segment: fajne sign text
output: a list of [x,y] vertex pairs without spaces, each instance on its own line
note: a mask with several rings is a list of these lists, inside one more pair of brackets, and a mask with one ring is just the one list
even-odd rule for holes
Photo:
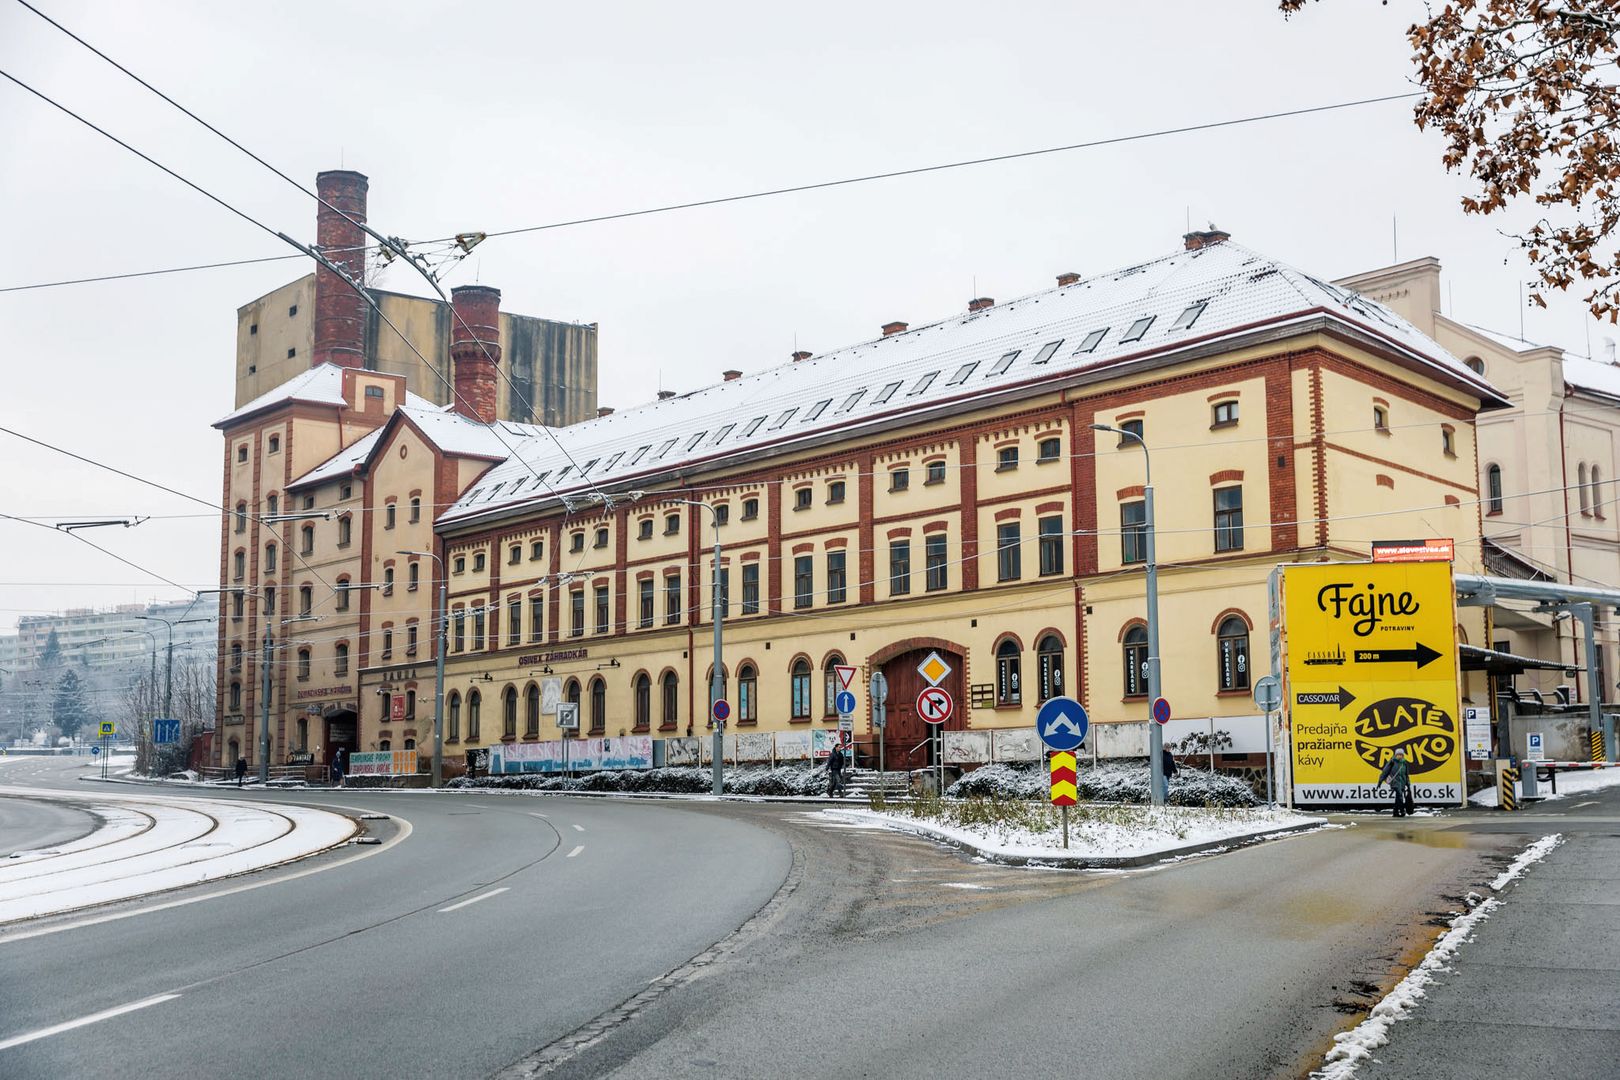
[[1364,592],[1356,590],[1352,582],[1334,582],[1324,586],[1317,592],[1317,608],[1337,620],[1347,616],[1353,619],[1352,630],[1358,636],[1366,636],[1379,627],[1387,618],[1413,616],[1420,610],[1420,605],[1410,591],[1392,592],[1380,592],[1370,583]]

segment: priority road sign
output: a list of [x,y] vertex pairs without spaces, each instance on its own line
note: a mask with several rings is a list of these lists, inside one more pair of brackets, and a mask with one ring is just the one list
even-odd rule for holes
[[1048,700],[1039,710],[1036,720],[1037,733],[1042,742],[1050,749],[1061,752],[1071,752],[1082,745],[1089,726],[1089,720],[1085,709],[1078,701],[1065,697],[1057,697]]
[[101,721],[99,724],[99,735],[102,737],[110,737],[116,734],[116,723],[113,721]]
[[170,718],[158,718],[153,720],[153,744],[158,745],[174,745],[180,741],[180,723],[178,719]]
[[1167,724],[1171,718],[1172,709],[1168,700],[1161,696],[1154,700],[1151,711],[1154,720],[1161,725]]
[[722,722],[728,719],[731,711],[729,704],[725,699],[717,699],[713,704],[711,710],[712,715],[715,720]]
[[1075,754],[1067,752],[1054,752],[1050,759],[1050,797],[1053,805],[1064,807],[1077,805],[1077,772]]
[[930,685],[936,687],[955,670],[944,660],[937,651],[931,651],[927,657],[918,665],[917,670]]
[[839,689],[847,691],[852,688],[853,681],[858,672],[857,667],[844,665],[836,665],[834,670],[838,683]]
[[942,688],[935,686],[924,689],[917,699],[916,705],[919,717],[927,723],[937,725],[946,722],[954,712],[954,703],[949,693]]

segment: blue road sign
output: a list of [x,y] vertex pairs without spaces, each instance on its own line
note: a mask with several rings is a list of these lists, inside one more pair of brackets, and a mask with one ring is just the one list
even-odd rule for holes
[[1079,702],[1067,697],[1057,697],[1049,700],[1040,708],[1036,721],[1037,733],[1044,744],[1051,749],[1066,752],[1075,750],[1083,743],[1089,724],[1087,713]]
[[92,755],[95,756],[99,755],[101,752],[101,747],[97,745],[93,745],[90,749]]
[[180,723],[178,719],[170,718],[159,718],[153,720],[153,741],[155,745],[174,745],[180,742]]
[[1171,717],[1171,705],[1164,697],[1158,697],[1152,704],[1152,714],[1155,721],[1162,725],[1168,723]]
[[844,690],[838,692],[835,698],[835,707],[837,712],[841,714],[854,714],[857,704],[855,696],[851,691]]

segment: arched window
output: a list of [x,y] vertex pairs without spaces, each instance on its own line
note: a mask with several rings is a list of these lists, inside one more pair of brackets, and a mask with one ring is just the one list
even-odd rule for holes
[[1499,514],[1503,512],[1503,491],[1502,472],[1500,466],[1492,463],[1487,470],[1487,514]]
[[1483,360],[1477,356],[1470,356],[1465,361],[1465,365],[1476,374],[1483,375],[1485,370],[1485,365]]
[[503,738],[516,738],[517,732],[518,704],[518,693],[514,687],[508,686],[503,693]]
[[1590,477],[1591,491],[1590,499],[1593,515],[1600,518],[1604,517],[1603,508],[1604,504],[1601,494],[1601,488],[1600,469],[1595,463],[1591,469]]
[[234,712],[240,711],[242,707],[242,683],[235,681],[230,683],[229,694],[229,709]]
[[599,676],[592,679],[590,686],[589,718],[590,730],[597,732],[605,731],[605,709],[606,685],[604,680]]
[[739,667],[736,716],[738,721],[752,722],[757,720],[757,671],[752,664],[745,664]]
[[447,726],[447,741],[460,741],[461,700],[459,694],[453,692],[446,698]]
[[378,749],[382,751],[391,751],[391,740],[384,738],[379,741],[378,745]]
[[1219,689],[1223,691],[1246,690],[1250,685],[1249,658],[1249,630],[1242,618],[1234,615],[1223,620],[1218,631],[1218,673]]
[[266,544],[265,549],[264,569],[267,573],[276,571],[277,567],[277,546],[274,542]]
[[576,705],[580,704],[581,700],[581,684],[577,678],[570,678],[565,685],[564,692],[565,700]]
[[841,688],[835,668],[845,664],[844,658],[835,652],[826,659],[824,666],[824,685],[825,689],[824,710],[824,717],[832,718],[837,716],[836,697]]
[[1146,629],[1140,625],[1132,627],[1125,635],[1123,641],[1124,679],[1124,696],[1145,696],[1147,692],[1148,638]]
[[1037,649],[1039,692],[1041,701],[1064,695],[1064,665],[1063,644],[1056,635],[1047,635],[1038,642]]
[[1020,649],[1017,642],[1010,639],[1001,643],[996,650],[996,705],[1017,705],[1021,702]]
[[1585,462],[1578,465],[1578,484],[1580,512],[1584,516],[1590,514],[1588,484],[1588,471]]
[[540,725],[541,703],[540,689],[536,684],[530,683],[526,689],[525,696],[525,734],[529,737],[538,737]]
[[478,742],[481,737],[481,693],[477,690],[472,690],[467,698],[468,722],[468,741]]
[[307,750],[308,744],[308,722],[307,718],[300,717],[297,722],[297,749],[301,751]]
[[714,703],[717,698],[723,699],[727,697],[729,685],[729,670],[722,664],[720,672],[720,680],[717,694],[714,677],[714,671],[712,664],[705,676],[705,687],[707,691],[711,710]]
[[808,660],[801,658],[794,662],[791,671],[791,718],[795,720],[809,720],[811,707],[811,666]]
[[650,726],[650,703],[651,681],[649,676],[644,672],[636,676],[633,684],[634,698],[634,725],[639,730],[647,730]]
[[408,750],[416,750],[416,740],[413,738],[405,738],[403,745],[403,749]]
[[662,714],[662,724],[667,727],[674,727],[678,721],[678,678],[673,671],[664,674],[661,680]]

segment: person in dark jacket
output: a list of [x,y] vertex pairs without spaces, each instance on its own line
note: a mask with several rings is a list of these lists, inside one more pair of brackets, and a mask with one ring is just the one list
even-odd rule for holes
[[239,788],[242,787],[247,770],[247,762],[244,756],[239,756],[235,763],[235,777]]
[[1393,816],[1397,818],[1413,814],[1415,809],[1409,773],[1409,767],[1403,748],[1396,748],[1393,755],[1381,771],[1378,782],[1380,786],[1388,784],[1393,794]]
[[1171,779],[1176,775],[1179,769],[1172,751],[1167,747],[1163,747],[1161,751],[1162,770],[1164,778],[1167,796]]
[[828,758],[828,797],[834,797],[842,795],[845,790],[843,775],[845,756],[841,745],[835,744]]
[[346,761],[345,747],[338,747],[334,754],[331,766],[333,783],[337,786],[343,786]]

